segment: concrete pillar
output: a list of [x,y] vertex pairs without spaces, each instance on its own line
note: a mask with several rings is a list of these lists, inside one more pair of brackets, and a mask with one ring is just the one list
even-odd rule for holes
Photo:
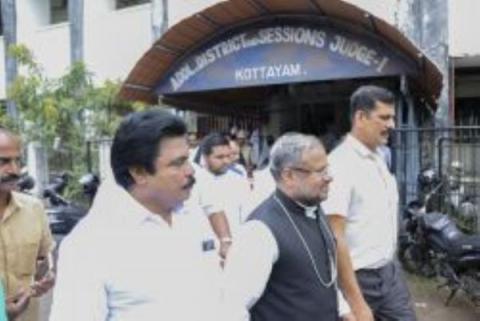
[[152,32],[153,42],[159,39],[168,28],[168,0],[151,0],[151,12],[152,28]]
[[[8,54],[10,46],[17,44],[17,17],[16,0],[1,0],[0,5],[1,11],[0,11],[3,28],[3,35],[5,58],[5,83],[7,88],[12,85],[16,78],[18,73],[18,67],[16,59]],[[19,117],[16,104],[13,100],[7,99],[6,103],[7,113],[16,123]]]
[[48,159],[47,154],[45,148],[38,142],[30,142],[27,146],[27,168],[29,175],[33,178],[35,182],[35,186],[32,191],[33,194],[39,195],[43,192],[44,188],[48,182],[49,177],[48,176],[49,171],[48,166]]
[[450,112],[449,85],[448,15],[448,0],[397,0],[397,27],[419,47],[425,52],[430,59],[436,63],[443,75],[443,87],[435,117],[435,123],[438,128],[454,124],[453,113]]
[[110,162],[111,146],[112,142],[110,138],[107,138],[103,139],[98,142],[99,146],[98,145],[99,159],[99,176],[101,181],[102,181],[107,177],[111,176],[112,174]]
[[84,0],[68,0],[68,13],[70,29],[70,63],[72,64],[76,62],[82,62],[84,58]]
[[187,125],[187,128],[189,132],[197,132],[198,130],[198,114],[195,112],[190,111],[186,111],[183,118]]

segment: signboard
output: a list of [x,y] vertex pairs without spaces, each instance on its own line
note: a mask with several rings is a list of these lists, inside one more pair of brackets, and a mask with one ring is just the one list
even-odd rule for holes
[[364,35],[360,36],[331,26],[320,27],[316,26],[281,25],[258,28],[237,33],[208,45],[188,56],[161,81],[156,88],[157,94],[171,94],[231,88],[313,81],[411,74],[415,72],[414,64],[372,36]]

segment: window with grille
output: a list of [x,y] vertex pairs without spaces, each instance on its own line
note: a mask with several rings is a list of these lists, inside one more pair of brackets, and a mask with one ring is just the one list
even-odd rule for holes
[[1,5],[0,7],[0,36],[3,36],[3,27],[2,14]]
[[68,0],[51,0],[50,3],[50,23],[53,24],[60,23],[68,21]]
[[150,3],[150,0],[116,0],[116,9],[121,9],[129,7],[143,4]]

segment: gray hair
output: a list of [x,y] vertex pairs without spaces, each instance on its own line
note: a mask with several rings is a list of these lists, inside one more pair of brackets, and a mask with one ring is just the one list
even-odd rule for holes
[[312,135],[308,135],[292,132],[290,133],[286,133],[277,140],[272,147],[270,154],[270,170],[274,178],[277,183],[280,179],[282,171],[287,168],[297,166],[301,163],[302,155],[306,150],[319,147],[323,148],[323,145],[319,139]]

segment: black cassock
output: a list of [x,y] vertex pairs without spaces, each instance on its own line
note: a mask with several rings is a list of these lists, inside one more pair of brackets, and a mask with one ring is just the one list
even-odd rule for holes
[[271,274],[263,294],[250,311],[251,321],[339,321],[336,283],[326,287],[322,282],[327,283],[332,280],[332,264],[334,259],[335,245],[332,235],[329,231],[324,215],[320,208],[316,210],[316,218],[306,217],[304,208],[290,198],[278,189],[250,215],[249,220],[258,220],[264,223],[271,231],[276,241],[279,251],[279,257],[273,266]]

